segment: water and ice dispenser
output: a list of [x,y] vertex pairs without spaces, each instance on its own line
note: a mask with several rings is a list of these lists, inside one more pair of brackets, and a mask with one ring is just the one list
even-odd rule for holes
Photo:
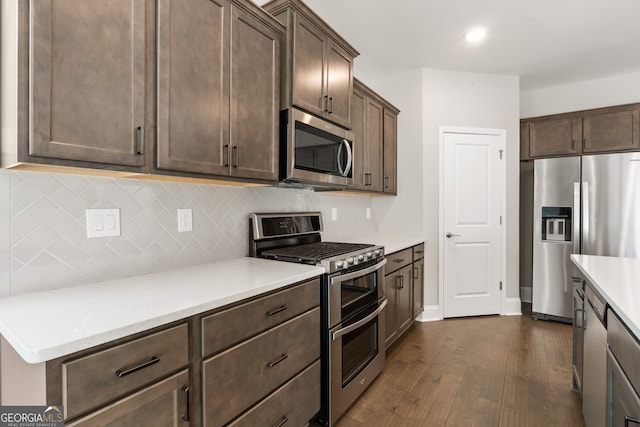
[[542,233],[541,240],[549,242],[567,241],[571,241],[572,219],[572,207],[542,207]]

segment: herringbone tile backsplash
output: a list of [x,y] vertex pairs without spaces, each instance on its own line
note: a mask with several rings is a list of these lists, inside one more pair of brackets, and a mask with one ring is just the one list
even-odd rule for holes
[[[0,171],[0,296],[53,289],[240,257],[248,255],[248,214],[257,212],[320,210],[323,214],[325,229],[323,236],[324,240],[347,239],[372,233],[375,229],[375,214],[371,220],[366,220],[366,208],[371,208],[371,197],[358,197],[332,193],[315,193],[311,191],[265,187],[238,187],[45,173],[9,171]],[[86,238],[86,208],[120,208],[122,234],[118,237]],[[177,228],[177,208],[191,208],[193,212],[193,232],[178,233]],[[338,221],[331,221],[332,207],[338,208]]]

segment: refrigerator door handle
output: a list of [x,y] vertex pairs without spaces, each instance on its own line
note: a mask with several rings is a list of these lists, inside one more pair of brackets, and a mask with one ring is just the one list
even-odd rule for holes
[[581,217],[580,212],[580,200],[581,196],[580,193],[581,187],[579,182],[574,182],[573,207],[573,215],[572,222],[573,228],[572,232],[573,250],[574,254],[580,254],[580,243],[581,239],[580,232],[580,222]]
[[587,254],[585,250],[587,246],[586,243],[590,240],[588,239],[589,233],[589,182],[583,182],[581,190],[582,202],[581,229],[581,254],[583,251]]

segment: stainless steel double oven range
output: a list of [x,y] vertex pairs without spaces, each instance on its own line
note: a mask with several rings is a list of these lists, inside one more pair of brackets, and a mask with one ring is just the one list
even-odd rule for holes
[[368,244],[322,242],[320,233],[323,229],[321,213],[317,212],[277,213],[253,214],[250,218],[250,256],[323,266],[326,272],[322,277],[320,293],[321,309],[321,359],[322,383],[321,410],[315,422],[331,426],[344,413],[385,367],[384,332],[384,317],[382,313],[387,303],[383,290],[385,258],[384,247]]

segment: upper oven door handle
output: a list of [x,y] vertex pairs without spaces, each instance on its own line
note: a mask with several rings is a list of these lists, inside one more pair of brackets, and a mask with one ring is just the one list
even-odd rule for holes
[[344,328],[338,330],[332,333],[332,340],[335,340],[344,335],[357,329],[376,317],[381,313],[386,306],[389,301],[385,298],[376,310],[364,318],[355,323]]
[[378,263],[370,267],[350,273],[342,275],[338,275],[331,278],[330,284],[332,285],[355,278],[360,277],[375,271],[379,269],[387,263],[386,258]]

